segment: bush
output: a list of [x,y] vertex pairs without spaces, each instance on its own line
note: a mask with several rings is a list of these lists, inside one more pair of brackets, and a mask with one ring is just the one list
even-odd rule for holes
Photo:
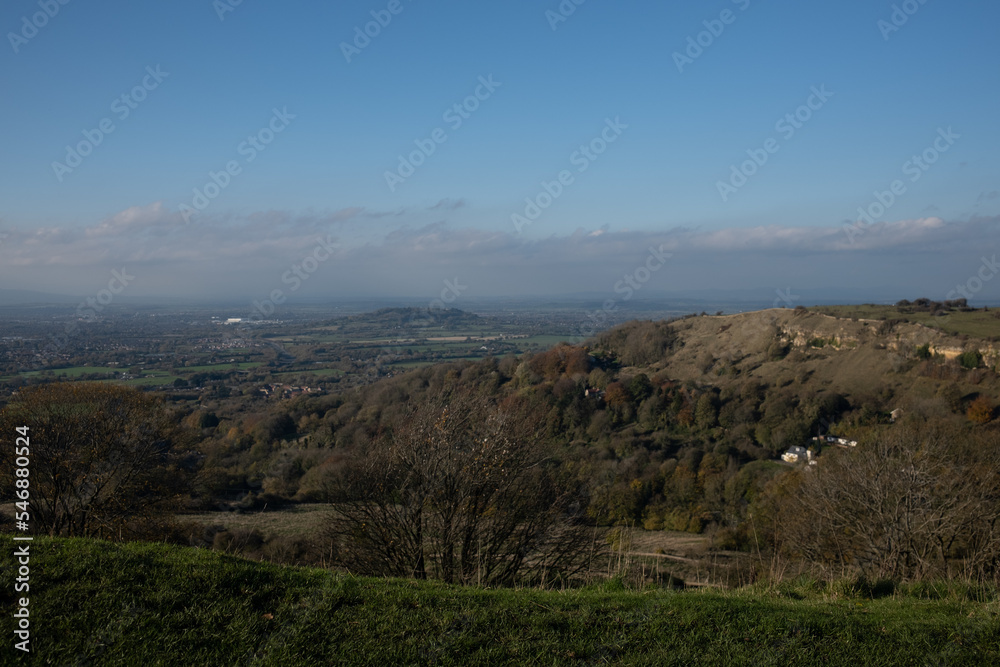
[[984,396],[980,396],[972,402],[967,412],[967,417],[973,422],[977,424],[983,424],[987,423],[993,419],[995,409],[991,401]]
[[962,367],[970,370],[978,368],[982,363],[982,354],[977,350],[970,350],[960,355],[958,359]]
[[[134,389],[102,384],[76,383],[45,385],[20,392],[0,414],[0,433],[15,434],[15,428],[28,424],[32,457],[31,498],[32,519],[36,529],[49,535],[84,536],[117,539],[131,533],[134,528],[147,525],[141,520],[169,516],[186,488],[189,470],[179,444],[185,441],[185,435],[160,400]],[[0,455],[0,480],[13,480],[13,446]],[[14,488],[0,485],[0,498],[14,498]]]

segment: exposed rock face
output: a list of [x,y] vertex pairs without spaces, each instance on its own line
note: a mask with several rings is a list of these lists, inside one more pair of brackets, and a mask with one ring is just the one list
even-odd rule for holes
[[[693,317],[672,323],[678,339],[671,353],[658,365],[674,377],[702,377],[709,385],[725,381],[725,375],[756,376],[772,375],[777,371],[774,362],[791,353],[793,362],[802,362],[837,386],[837,378],[872,376],[899,371],[901,361],[916,360],[918,347],[928,345],[930,352],[951,360],[970,350],[977,350],[983,357],[983,365],[995,368],[1000,362],[1000,347],[997,343],[977,338],[949,334],[920,324],[896,320],[874,320],[839,318],[819,313],[786,309],[771,309],[734,315]],[[996,328],[1000,335],[1000,320]]]

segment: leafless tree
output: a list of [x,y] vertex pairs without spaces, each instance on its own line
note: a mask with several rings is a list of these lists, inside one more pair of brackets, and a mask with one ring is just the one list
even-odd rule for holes
[[1000,575],[1000,440],[995,436],[914,424],[886,429],[882,434],[858,445],[855,450],[830,452],[820,458],[819,465],[800,472],[798,484],[791,486],[781,507],[778,534],[785,551],[819,564],[836,564],[875,577],[906,579],[961,575],[978,579],[992,579]]
[[583,569],[592,550],[590,530],[579,520],[582,510],[570,484],[564,482],[558,465],[541,444],[542,421],[516,399],[497,404],[482,396],[456,394],[414,410],[397,428],[376,438],[328,487],[335,507],[329,530],[336,543],[339,562],[354,571],[377,575],[439,578],[447,582],[509,584],[533,570],[544,569],[569,577]]
[[22,390],[0,414],[0,439],[12,442],[0,452],[1,496],[9,499],[13,494],[9,481],[13,479],[15,428],[27,426],[30,440],[29,480],[31,525],[39,531],[53,535],[117,538],[128,535],[139,523],[167,515],[181,488],[185,476],[172,453],[174,424],[160,401],[136,390],[104,384],[74,383],[48,385]]

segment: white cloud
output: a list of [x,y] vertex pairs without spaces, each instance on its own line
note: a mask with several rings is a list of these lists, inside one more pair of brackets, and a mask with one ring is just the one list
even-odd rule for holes
[[[997,243],[1000,217],[951,222],[934,217],[879,223],[864,227],[851,239],[841,226],[768,226],[703,230],[683,227],[665,231],[613,231],[609,226],[532,240],[511,232],[452,226],[444,223],[422,224],[416,211],[396,217],[415,226],[385,227],[391,214],[357,208],[328,212],[261,211],[240,217],[205,217],[196,224],[185,225],[180,214],[157,203],[135,206],[83,228],[9,229],[0,249],[0,287],[76,293],[87,290],[89,277],[123,265],[146,279],[136,281],[135,294],[254,295],[280,285],[280,276],[314,248],[319,238],[336,238],[343,247],[308,286],[311,295],[417,295],[439,291],[441,280],[459,277],[472,285],[469,294],[551,294],[589,291],[608,292],[619,278],[642,262],[652,246],[674,254],[670,267],[659,273],[648,291],[788,286],[864,286],[894,283],[914,286],[913,295],[941,296]],[[455,201],[445,199],[429,212],[460,208]]]

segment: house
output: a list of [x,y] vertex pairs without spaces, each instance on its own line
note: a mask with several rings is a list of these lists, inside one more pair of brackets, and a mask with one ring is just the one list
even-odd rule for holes
[[803,463],[807,462],[811,465],[815,464],[812,452],[801,446],[793,446],[781,456],[782,460],[788,463]]
[[812,438],[812,441],[829,444],[842,447],[856,447],[858,443],[855,441],[844,438],[828,435],[824,436],[817,436]]

